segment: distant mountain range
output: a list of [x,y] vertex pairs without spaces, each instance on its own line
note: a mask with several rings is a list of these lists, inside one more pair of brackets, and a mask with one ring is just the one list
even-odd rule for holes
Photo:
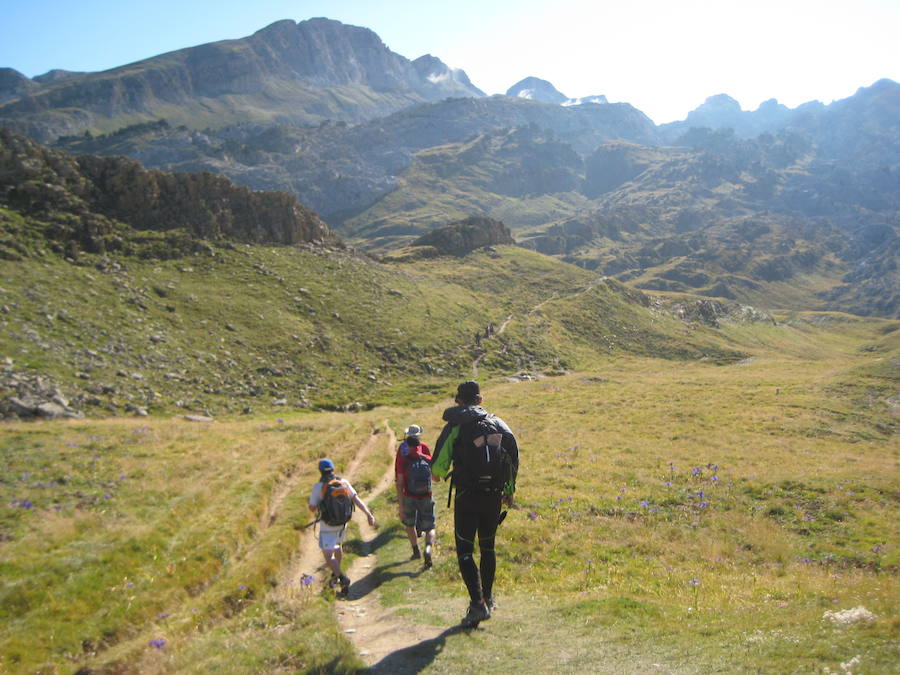
[[100,73],[52,72],[33,80],[9,69],[0,69],[0,125],[75,154],[126,155],[153,169],[220,173],[249,188],[290,192],[354,246],[381,253],[399,249],[439,226],[477,216],[501,221],[521,244],[655,292],[684,292],[776,306],[830,309],[895,316],[900,312],[900,283],[897,268],[900,215],[900,86],[886,79],[828,106],[814,101],[792,110],[772,100],[749,112],[727,95],[712,96],[683,121],[658,126],[628,103],[609,104],[602,95],[572,101],[547,81],[531,77],[514,84],[504,96],[486,97],[468,78],[431,55],[409,60],[390,51],[372,31],[325,19],[280,21],[246,38],[184,49]]

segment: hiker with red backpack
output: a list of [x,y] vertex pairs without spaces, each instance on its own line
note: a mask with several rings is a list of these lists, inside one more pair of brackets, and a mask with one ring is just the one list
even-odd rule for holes
[[416,424],[405,428],[403,441],[397,451],[395,461],[395,480],[397,491],[399,516],[406,529],[407,536],[412,548],[411,560],[422,558],[417,539],[425,533],[424,569],[432,568],[432,557],[435,538],[435,505],[432,494],[432,481],[431,456],[429,447],[421,441],[422,428]]
[[319,545],[326,563],[332,574],[329,584],[331,588],[339,587],[338,595],[344,597],[348,596],[351,580],[341,572],[342,545],[350,519],[357,505],[367,517],[370,526],[375,527],[376,523],[374,516],[348,481],[335,475],[333,462],[326,458],[319,461],[320,480],[313,486],[309,500],[309,510],[316,514],[319,525]]
[[[493,587],[496,566],[495,541],[496,531],[505,513],[501,514],[502,505],[512,506],[519,461],[518,445],[514,435],[504,421],[480,407],[483,400],[477,381],[466,381],[458,386],[455,401],[457,405],[444,411],[443,418],[446,423],[436,443],[431,469],[436,478],[451,477],[451,492],[455,487],[454,523],[458,565],[470,597],[469,608],[461,623],[464,627],[475,628],[483,620],[489,619],[494,608]],[[474,555],[476,536],[481,560],[476,566]]]

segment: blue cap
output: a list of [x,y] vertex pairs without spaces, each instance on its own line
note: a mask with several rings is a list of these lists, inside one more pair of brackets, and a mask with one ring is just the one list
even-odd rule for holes
[[333,462],[329,459],[325,458],[320,460],[318,466],[320,472],[323,473],[334,472],[334,466]]

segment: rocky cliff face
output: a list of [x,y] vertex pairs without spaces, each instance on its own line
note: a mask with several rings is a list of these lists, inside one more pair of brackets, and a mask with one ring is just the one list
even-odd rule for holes
[[15,71],[0,74],[0,118],[6,118],[6,124],[39,140],[50,140],[60,135],[120,126],[115,119],[124,115],[152,118],[163,116],[194,126],[221,126],[221,118],[272,119],[307,124],[330,118],[356,121],[388,113],[416,102],[440,100],[449,96],[484,96],[461,71],[453,71],[433,56],[412,62],[388,49],[373,31],[326,19],[313,19],[298,23],[287,20],[275,23],[244,39],[217,42],[180,50],[100,73],[46,77],[41,81],[15,78]]
[[92,252],[102,252],[116,242],[116,221],[140,230],[156,231],[187,230],[193,237],[211,240],[231,240],[260,243],[298,244],[307,242],[340,246],[340,240],[316,215],[287,193],[257,192],[236,185],[226,178],[209,173],[179,174],[145,170],[137,161],[120,157],[72,156],[44,148],[25,138],[0,128],[0,205],[47,223],[45,235],[76,255],[79,248]]

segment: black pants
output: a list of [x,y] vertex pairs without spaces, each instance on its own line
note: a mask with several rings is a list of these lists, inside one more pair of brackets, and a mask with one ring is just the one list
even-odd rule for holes
[[[479,602],[484,598],[491,596],[496,568],[496,557],[494,548],[495,536],[498,525],[501,505],[501,493],[482,493],[459,490],[456,497],[454,512],[456,545],[459,568],[473,604]],[[476,535],[478,542],[481,562],[477,566],[473,558]]]

